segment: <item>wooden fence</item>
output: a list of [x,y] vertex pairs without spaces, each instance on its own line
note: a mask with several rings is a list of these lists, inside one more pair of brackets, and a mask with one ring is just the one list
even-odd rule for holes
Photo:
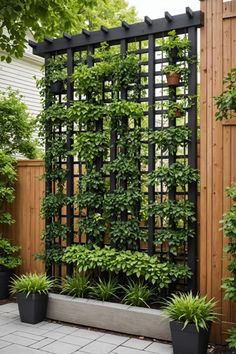
[[33,255],[43,249],[43,243],[40,237],[45,222],[40,217],[40,205],[44,190],[44,182],[41,178],[44,170],[44,166],[42,161],[36,161],[28,160],[24,161],[18,161],[17,168],[18,176],[16,186],[16,197],[14,203],[8,207],[8,210],[13,216],[16,221],[14,225],[1,227],[0,233],[1,232],[16,244],[20,245],[21,249],[20,253],[23,259],[23,263],[19,270],[21,273],[30,272],[44,272],[44,263],[35,259]]
[[230,208],[230,201],[225,195],[225,188],[236,180],[236,120],[232,120],[226,123],[216,122],[215,117],[216,108],[213,97],[220,94],[223,89],[223,77],[229,72],[232,67],[236,67],[236,0],[225,2],[221,0],[203,0],[201,4],[201,9],[205,14],[205,24],[201,31],[201,101],[200,105],[201,129],[200,139],[201,143],[200,155],[201,185],[200,220],[200,243],[199,247],[200,265],[200,291],[210,297],[215,297],[218,301],[218,309],[222,314],[221,321],[213,328],[213,338],[220,343],[224,339],[226,329],[236,325],[236,305],[224,300],[224,293],[221,288],[222,278],[226,276],[227,261],[223,249],[226,241],[220,228],[219,222],[222,218],[223,213]]

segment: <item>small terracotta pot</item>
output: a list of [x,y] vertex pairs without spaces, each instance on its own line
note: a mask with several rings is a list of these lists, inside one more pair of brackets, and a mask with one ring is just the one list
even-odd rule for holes
[[171,86],[178,86],[180,82],[181,75],[179,73],[175,72],[174,73],[170,75],[168,74],[166,74],[167,82],[168,85]]
[[176,110],[176,118],[179,118],[183,116],[182,112],[180,111],[182,110]]

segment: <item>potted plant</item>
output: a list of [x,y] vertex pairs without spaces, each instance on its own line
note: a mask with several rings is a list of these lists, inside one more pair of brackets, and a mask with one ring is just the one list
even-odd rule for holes
[[46,67],[46,75],[45,80],[48,80],[48,82],[50,89],[51,93],[56,94],[62,94],[66,93],[66,89],[65,87],[67,76],[67,72],[65,59],[61,57],[57,57],[55,58],[51,58],[48,63]]
[[13,246],[10,242],[10,241],[4,238],[0,235],[0,299],[4,299],[8,298],[9,294],[9,282],[12,272],[12,270],[19,266],[22,262],[21,258],[18,256],[17,252],[19,251],[20,247],[16,246]]
[[228,347],[231,349],[233,354],[236,354],[236,328],[232,328],[228,330],[229,336],[230,334],[229,338],[226,339],[227,344],[228,342]]
[[180,83],[181,77],[183,81],[186,82],[189,74],[189,70],[188,67],[184,67],[183,65],[179,64],[169,64],[164,67],[163,72],[166,75],[167,83],[170,86],[178,86]]
[[44,274],[29,274],[18,276],[11,282],[10,289],[11,294],[16,294],[21,321],[26,323],[35,324],[42,321],[46,316],[47,307],[48,299],[48,293],[51,288],[55,285],[55,281],[50,279]]
[[194,296],[191,292],[187,293],[173,294],[171,298],[167,299],[164,303],[164,313],[168,315],[171,319],[170,326],[173,345],[174,354],[206,354],[207,352],[208,341],[212,322],[217,319],[214,310],[216,303],[213,299],[207,300],[206,296],[202,297],[199,295]]
[[173,30],[168,32],[168,36],[164,38],[160,39],[159,43],[162,51],[165,52],[167,58],[170,59],[180,59],[185,57],[186,53],[186,51],[190,49],[191,43],[187,36],[181,36],[177,35],[175,30]]

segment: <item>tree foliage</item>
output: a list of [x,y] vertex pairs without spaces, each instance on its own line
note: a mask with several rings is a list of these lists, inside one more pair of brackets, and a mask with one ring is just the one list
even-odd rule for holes
[[28,29],[36,40],[42,40],[44,36],[60,37],[65,31],[73,34],[78,33],[84,28],[91,30],[99,29],[101,25],[112,26],[118,26],[121,20],[125,20],[131,23],[137,21],[137,14],[133,7],[129,8],[126,0],[56,0],[1,0],[0,7],[0,48],[7,54],[1,56],[1,60],[11,61],[12,56],[19,58],[23,56],[26,45],[26,34]]

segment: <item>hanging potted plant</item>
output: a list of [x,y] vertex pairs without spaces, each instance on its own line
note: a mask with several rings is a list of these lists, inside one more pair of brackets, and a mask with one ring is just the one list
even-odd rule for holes
[[216,314],[214,310],[216,303],[213,299],[207,300],[206,296],[202,297],[199,295],[195,296],[191,293],[173,294],[172,297],[164,302],[164,313],[168,315],[171,319],[170,324],[171,334],[173,345],[174,354],[207,354],[208,341],[212,322],[216,320]]
[[4,299],[8,298],[9,294],[9,284],[10,278],[12,274],[13,269],[17,268],[22,262],[21,258],[17,255],[18,250],[19,252],[20,247],[12,245],[9,240],[2,238],[0,234],[0,299]]
[[180,59],[185,58],[186,54],[186,50],[187,51],[190,49],[191,43],[187,36],[181,36],[177,35],[175,30],[173,30],[168,32],[168,36],[159,40],[159,44],[161,49],[166,55],[167,59]]
[[18,276],[11,282],[10,289],[11,294],[16,294],[20,316],[21,321],[26,323],[35,324],[39,322],[43,321],[46,316],[47,307],[48,299],[48,293],[50,289],[52,289],[55,284],[55,281],[50,279],[44,274],[29,274]]
[[44,84],[49,88],[51,93],[56,95],[61,94],[65,94],[66,92],[66,86],[67,72],[65,59],[62,57],[58,57],[54,58],[50,58],[46,67],[46,77],[39,81],[44,81]]
[[183,67],[183,65],[179,64],[169,64],[164,67],[163,72],[166,75],[167,83],[170,86],[178,86],[180,83],[181,78],[184,81],[182,82],[187,82],[189,71],[188,67]]

